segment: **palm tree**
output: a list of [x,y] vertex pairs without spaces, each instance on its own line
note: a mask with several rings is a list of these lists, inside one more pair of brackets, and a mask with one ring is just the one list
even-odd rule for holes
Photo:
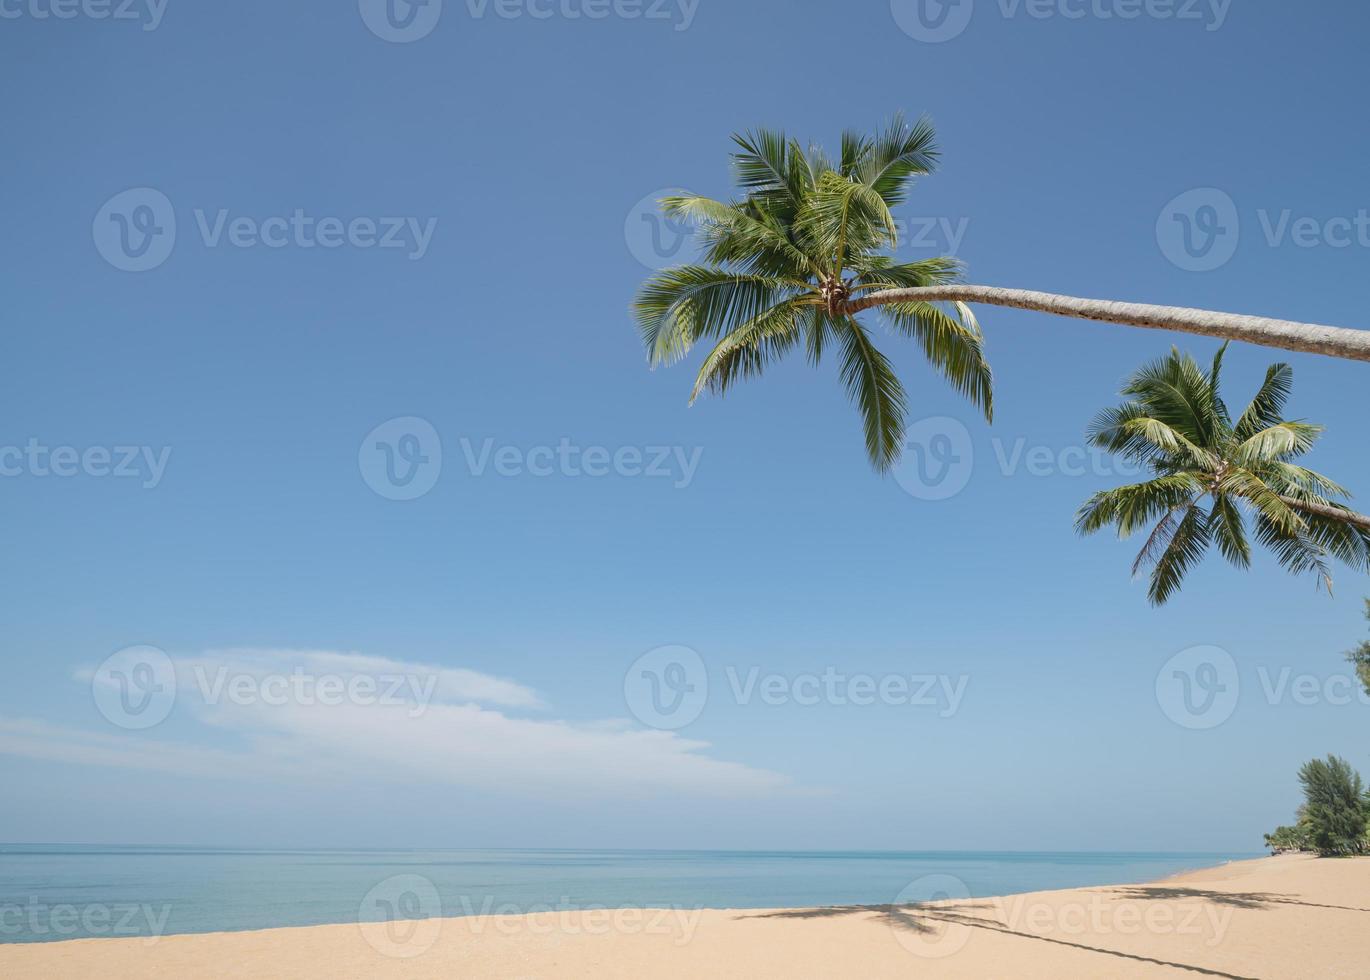
[[887,468],[899,454],[905,411],[905,390],[857,314],[879,307],[895,331],[916,339],[933,365],[989,416],[992,411],[991,377],[970,303],[1006,306],[1132,326],[1170,330],[1370,362],[1370,332],[1210,311],[1088,299],[962,283],[960,263],[946,257],[901,264],[881,251],[898,245],[891,208],[903,202],[913,178],[933,172],[938,155],[932,125],[925,119],[910,126],[897,116],[886,131],[873,137],[844,133],[838,161],[767,129],[733,137],[740,150],[732,156],[743,199],[729,204],[697,196],[669,197],[661,203],[666,214],[700,224],[706,248],[705,264],[670,268],[648,279],[635,302],[637,320],[653,366],[677,361],[702,339],[717,341],[696,378],[695,397],[705,388],[723,393],[739,378],[757,375],[773,360],[803,343],[810,361],[817,362],[829,344],[840,346],[843,378],[864,415],[868,451],[877,468]]
[[1289,364],[1272,364],[1253,401],[1234,422],[1220,394],[1225,343],[1207,373],[1188,355],[1176,351],[1132,375],[1121,392],[1131,400],[1099,414],[1090,427],[1090,443],[1148,468],[1153,475],[1147,482],[1099,492],[1083,505],[1077,519],[1077,529],[1085,535],[1113,525],[1122,538],[1156,521],[1132,569],[1151,568],[1149,599],[1160,606],[1176,591],[1189,568],[1215,543],[1225,558],[1240,568],[1250,567],[1252,552],[1245,518],[1254,517],[1255,537],[1292,573],[1314,572],[1331,591],[1331,556],[1358,570],[1370,570],[1370,519],[1331,499],[1350,495],[1331,479],[1293,462],[1311,450],[1323,427],[1282,418],[1293,383]]
[[[758,375],[771,362],[802,344],[810,361],[817,363],[830,346],[838,349],[842,378],[863,416],[867,451],[877,469],[887,469],[901,453],[906,413],[906,393],[893,368],[851,306],[851,300],[898,289],[943,287],[959,279],[959,263],[946,257],[901,264],[881,251],[898,245],[891,209],[904,201],[912,179],[932,172],[937,154],[932,127],[926,120],[909,127],[899,118],[875,139],[845,134],[838,162],[769,131],[734,138],[741,151],[733,155],[737,179],[746,196],[729,204],[693,195],[662,200],[665,214],[699,224],[706,249],[704,265],[679,266],[659,272],[643,286],[634,308],[652,366],[677,361],[702,339],[716,339],[697,376],[691,401],[705,388],[723,394],[740,378]],[[917,298],[888,300],[881,307],[890,328],[917,341],[934,367],[989,418],[992,414],[992,383],[978,325],[968,306],[953,300],[948,307]]]

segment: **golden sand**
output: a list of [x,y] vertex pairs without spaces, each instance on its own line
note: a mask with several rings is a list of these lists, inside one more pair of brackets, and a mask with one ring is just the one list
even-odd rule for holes
[[346,978],[568,978],[646,980],[657,978],[906,978],[910,977],[1041,978],[1081,977],[1360,978],[1370,976],[1370,858],[1336,860],[1288,856],[1236,863],[1151,884],[1066,890],[902,908],[852,907],[805,910],[607,911],[500,917],[483,916],[412,923],[328,926],[170,937],[158,940],[106,939],[0,946],[0,978],[259,978],[263,980],[342,980]]

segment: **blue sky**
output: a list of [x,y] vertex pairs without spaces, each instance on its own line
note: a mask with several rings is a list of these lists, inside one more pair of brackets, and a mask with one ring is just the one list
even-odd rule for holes
[[[790,0],[633,6],[448,1],[398,28],[368,1],[131,4],[140,19],[48,16],[47,0],[0,0],[0,77],[6,82],[4,407],[0,446],[102,450],[62,478],[11,452],[0,492],[6,535],[0,615],[0,840],[262,845],[1258,849],[1261,833],[1293,815],[1300,762],[1334,751],[1369,771],[1366,704],[1346,696],[1344,651],[1364,636],[1363,581],[1343,568],[1335,600],[1261,560],[1245,575],[1212,558],[1168,607],[1154,611],[1127,572],[1137,546],[1072,534],[1073,511],[1090,493],[1126,478],[1077,456],[1085,425],[1131,370],[1178,342],[1206,361],[1212,342],[982,308],[997,381],[997,421],[989,429],[902,344],[886,338],[911,394],[911,416],[964,462],[959,493],[930,501],[871,471],[834,365],[789,364],[719,400],[686,406],[693,366],[648,372],[627,309],[653,255],[639,203],[675,186],[726,197],[730,132],[765,125],[833,145],[843,127],[874,129],[899,110],[936,120],[944,163],[901,211],[910,259],[955,249],[976,282],[1364,325],[1370,243],[1353,231],[1369,207],[1360,69],[1369,13],[1351,4],[1048,4],[986,0],[945,8]],[[1228,356],[1229,398],[1251,391],[1274,359],[1296,366],[1292,414],[1329,425],[1312,465],[1354,487],[1370,487],[1363,366],[1241,346]],[[110,655],[143,644],[167,652],[177,695],[160,725],[131,729],[109,720]],[[415,678],[398,704],[262,703],[264,677]],[[909,679],[911,703],[793,702],[823,676]],[[1214,728],[1176,723],[1171,658],[1222,685]],[[1221,236],[1218,267],[1199,272],[1176,246],[1174,207]],[[693,698],[688,725],[650,717],[642,670]],[[147,271],[121,269],[115,201],[134,235],[161,228]],[[248,678],[238,701],[207,703],[204,677]],[[938,43],[915,36],[938,22],[962,32]],[[386,466],[428,468],[408,484]]]

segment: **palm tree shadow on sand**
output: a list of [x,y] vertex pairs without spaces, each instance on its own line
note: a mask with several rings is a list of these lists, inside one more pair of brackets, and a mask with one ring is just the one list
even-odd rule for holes
[[[741,914],[737,918],[784,919],[829,918],[866,913],[883,918],[894,929],[930,936],[946,925],[959,925],[1109,956],[1231,980],[1259,980],[1254,978],[1190,964],[1160,959],[1017,930],[993,918],[994,908],[982,901],[940,904],[888,905],[854,905]],[[1363,912],[1369,909],[1306,902],[1296,896],[1268,893],[1215,891],[1177,886],[1137,886],[1108,889],[1106,894],[1131,901],[1176,901],[1188,899],[1201,899],[1224,907],[1251,910],[1267,910],[1276,905],[1295,905]]]
[[1370,908],[1365,908],[1309,902],[1297,896],[1271,893],[1237,892],[1226,892],[1175,886],[1130,886],[1112,889],[1112,893],[1122,898],[1138,900],[1177,900],[1193,898],[1203,899],[1222,906],[1245,909],[1264,909],[1272,905],[1291,905],[1359,912],[1370,912]]

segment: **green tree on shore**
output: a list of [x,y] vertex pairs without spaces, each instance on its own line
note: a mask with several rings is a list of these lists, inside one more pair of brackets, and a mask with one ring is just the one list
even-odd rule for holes
[[1360,774],[1344,759],[1330,754],[1326,760],[1311,760],[1300,769],[1299,778],[1305,794],[1305,817],[1310,841],[1319,853],[1325,856],[1360,854],[1367,853],[1367,828],[1370,817],[1370,802],[1367,798]]
[[[1363,641],[1357,648],[1348,653],[1348,661],[1353,664],[1362,683],[1367,693],[1370,694],[1370,641]],[[1366,602],[1366,617],[1370,620],[1370,598]]]
[[1300,806],[1295,826],[1278,826],[1275,831],[1265,835],[1265,845],[1274,852],[1279,853],[1292,851],[1301,852],[1313,850],[1312,834],[1307,822],[1306,809]]

